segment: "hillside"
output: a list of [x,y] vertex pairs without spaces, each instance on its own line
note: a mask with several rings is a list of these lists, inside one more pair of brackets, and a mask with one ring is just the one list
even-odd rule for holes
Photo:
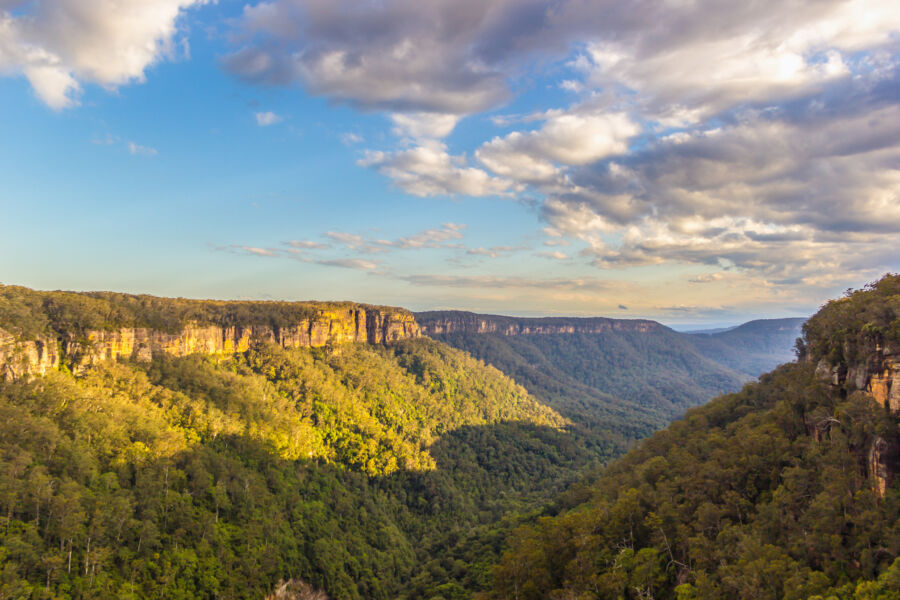
[[[402,331],[413,332],[403,310],[363,306],[214,303],[123,296],[46,293],[4,287],[1,323],[6,360],[16,363],[0,380],[0,589],[2,598],[263,598],[283,580],[305,580],[335,599],[430,597],[485,585],[505,533],[515,522],[596,463],[619,452],[615,442],[574,436],[562,416],[540,403],[503,373],[439,342],[412,337],[351,338],[360,313],[397,316],[380,322],[407,323]],[[276,333],[295,328],[294,317],[328,325],[325,338],[299,345]],[[223,345],[196,343],[195,329],[208,326]],[[242,310],[274,310],[255,316],[252,325],[233,322]],[[248,332],[245,345],[224,346],[234,331]],[[123,329],[143,338],[148,346],[128,344]],[[154,321],[159,313],[177,318]]]
[[458,328],[434,340],[420,335],[429,328],[404,309],[353,303],[219,302],[106,293],[39,292],[19,287],[0,287],[0,598],[263,598],[279,589],[320,589],[334,600],[438,598],[460,600],[491,587],[491,574],[510,532],[571,486],[594,480],[598,468],[693,404],[742,382],[742,376],[702,356],[680,335],[652,321],[574,320],[505,321],[503,332],[471,334]]
[[629,438],[643,437],[686,410],[722,393],[738,389],[749,377],[702,355],[692,343],[693,339],[652,321],[596,318],[557,318],[527,319],[448,311],[416,313],[416,319],[425,334],[469,353],[508,374],[549,405],[578,422],[594,428],[613,427]]
[[727,366],[739,372],[755,377],[780,365],[795,360],[795,342],[802,334],[802,327],[806,319],[802,318],[788,318],[784,319],[768,319],[751,321],[725,331],[712,333],[687,333],[689,340],[703,356]]
[[875,284],[826,305],[805,324],[800,363],[786,364],[739,391],[716,399],[648,439],[608,468],[592,488],[577,487],[561,497],[545,515],[516,530],[509,540],[510,548],[495,570],[493,589],[483,598],[647,598],[896,599],[900,587],[900,527],[900,481],[896,478],[900,445],[900,393],[897,353],[900,348],[900,276],[890,275]]

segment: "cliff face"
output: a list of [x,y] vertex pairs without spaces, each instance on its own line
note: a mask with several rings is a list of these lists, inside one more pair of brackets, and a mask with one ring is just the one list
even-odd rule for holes
[[41,337],[35,340],[20,340],[5,330],[0,329],[0,378],[15,378],[27,375],[43,375],[50,371],[58,369],[60,358],[57,341],[48,337]]
[[626,320],[603,318],[516,318],[493,315],[487,315],[458,311],[431,311],[414,314],[425,335],[438,335],[456,333],[493,333],[505,335],[562,334],[581,333],[592,334],[616,331],[650,332],[665,329],[664,325],[648,320]]
[[[894,416],[900,416],[900,356],[889,347],[875,345],[875,351],[866,357],[863,363],[849,367],[845,363],[832,364],[821,358],[816,364],[816,376],[821,380],[848,391],[864,391]],[[866,464],[866,470],[876,494],[880,497],[885,495],[887,488],[897,475],[898,467],[896,454],[898,449],[879,436],[875,436],[870,442]]]
[[900,415],[900,356],[893,348],[877,345],[874,353],[867,358],[864,364],[851,367],[841,364],[833,365],[823,359],[817,363],[816,372],[819,378],[832,384],[850,390],[866,391],[880,404],[896,415]]
[[42,335],[33,340],[21,340],[0,328],[0,377],[15,378],[27,375],[42,375],[66,363],[77,375],[90,366],[104,361],[122,358],[149,360],[157,353],[178,357],[196,353],[217,355],[245,352],[255,340],[271,342],[286,348],[313,347],[354,342],[374,344],[387,344],[404,339],[419,337],[419,328],[412,314],[386,309],[351,309],[320,310],[315,317],[300,320],[296,325],[285,327],[260,325],[227,327],[191,324],[174,334],[143,327],[129,327],[110,330],[93,330],[80,337],[63,335],[55,339]]

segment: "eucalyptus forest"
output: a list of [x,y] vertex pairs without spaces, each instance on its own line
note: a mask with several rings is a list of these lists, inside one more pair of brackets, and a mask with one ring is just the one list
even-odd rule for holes
[[[5,377],[0,386],[0,598],[280,598],[497,600],[660,598],[900,599],[900,492],[895,482],[900,436],[897,407],[856,380],[893,368],[893,348],[900,348],[900,276],[891,275],[826,305],[804,325],[795,360],[745,384],[749,376],[705,357],[671,331],[661,337],[587,335],[415,337],[386,344],[355,342],[294,348],[255,338],[247,349],[230,353],[171,353],[98,361],[85,367],[63,360],[47,373]],[[137,326],[171,333],[192,324],[264,323],[276,327],[334,308],[320,305],[200,303],[123,295],[88,295],[4,287],[0,289],[0,326],[18,348],[28,339],[77,339],[89,350],[89,332]],[[625,354],[642,368],[616,368],[616,357]],[[704,403],[702,395],[734,390]]]

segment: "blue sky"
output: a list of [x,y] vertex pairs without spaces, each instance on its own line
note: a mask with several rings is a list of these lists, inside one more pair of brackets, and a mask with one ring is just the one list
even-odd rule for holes
[[519,315],[559,314],[654,318],[667,323],[735,323],[752,317],[807,315],[827,299],[900,266],[900,11],[888,1],[762,2],[744,8],[710,0],[616,3],[597,0],[387,1],[372,3],[296,0],[198,2],[194,0],[0,0],[0,214],[0,282],[46,289],[104,289],[190,297],[358,300],[420,309],[451,308]]

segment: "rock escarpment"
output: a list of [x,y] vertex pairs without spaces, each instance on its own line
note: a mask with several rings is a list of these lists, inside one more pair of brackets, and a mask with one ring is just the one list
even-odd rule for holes
[[32,339],[22,339],[0,328],[0,377],[13,378],[30,375],[42,375],[66,365],[77,375],[91,366],[105,361],[121,359],[150,360],[154,355],[161,354],[178,357],[196,353],[211,355],[225,355],[247,351],[253,341],[274,343],[286,348],[315,347],[355,342],[374,344],[388,344],[399,340],[420,337],[419,328],[412,314],[399,309],[356,307],[320,310],[313,316],[290,326],[259,325],[229,326],[188,323],[178,332],[167,332],[145,327],[125,327],[73,333],[61,332],[58,336],[40,335]]
[[893,414],[900,415],[900,355],[890,347],[877,345],[874,352],[867,356],[860,364],[849,366],[843,363],[832,364],[824,358],[819,360],[816,365],[816,374],[822,380],[850,391],[865,391]]
[[505,335],[566,334],[579,333],[594,334],[612,331],[631,331],[644,333],[666,329],[663,325],[654,321],[637,319],[631,320],[596,317],[586,318],[562,317],[530,318],[519,318],[480,314],[462,311],[429,311],[415,313],[416,319],[425,335],[439,335],[459,333],[491,333]]
[[[893,416],[900,416],[900,356],[892,352],[890,348],[877,345],[874,352],[869,355],[859,364],[849,367],[844,363],[832,364],[822,357],[816,364],[816,375],[819,379],[848,392],[865,392]],[[881,437],[876,435],[869,443],[866,470],[874,490],[880,497],[884,496],[888,487],[897,474],[898,465],[896,463],[897,448]]]
[[25,375],[42,375],[59,368],[60,358],[59,346],[56,339],[44,336],[31,340],[22,340],[0,328],[0,378],[15,378]]
[[[887,274],[880,280],[828,303],[804,325],[804,339],[797,344],[802,359],[814,365],[817,379],[835,386],[845,396],[854,393],[864,393],[883,408],[885,416],[896,427],[900,427],[900,274]],[[868,454],[866,458],[866,469],[876,492],[881,496],[900,472],[900,433],[889,429],[871,436],[865,443]]]

